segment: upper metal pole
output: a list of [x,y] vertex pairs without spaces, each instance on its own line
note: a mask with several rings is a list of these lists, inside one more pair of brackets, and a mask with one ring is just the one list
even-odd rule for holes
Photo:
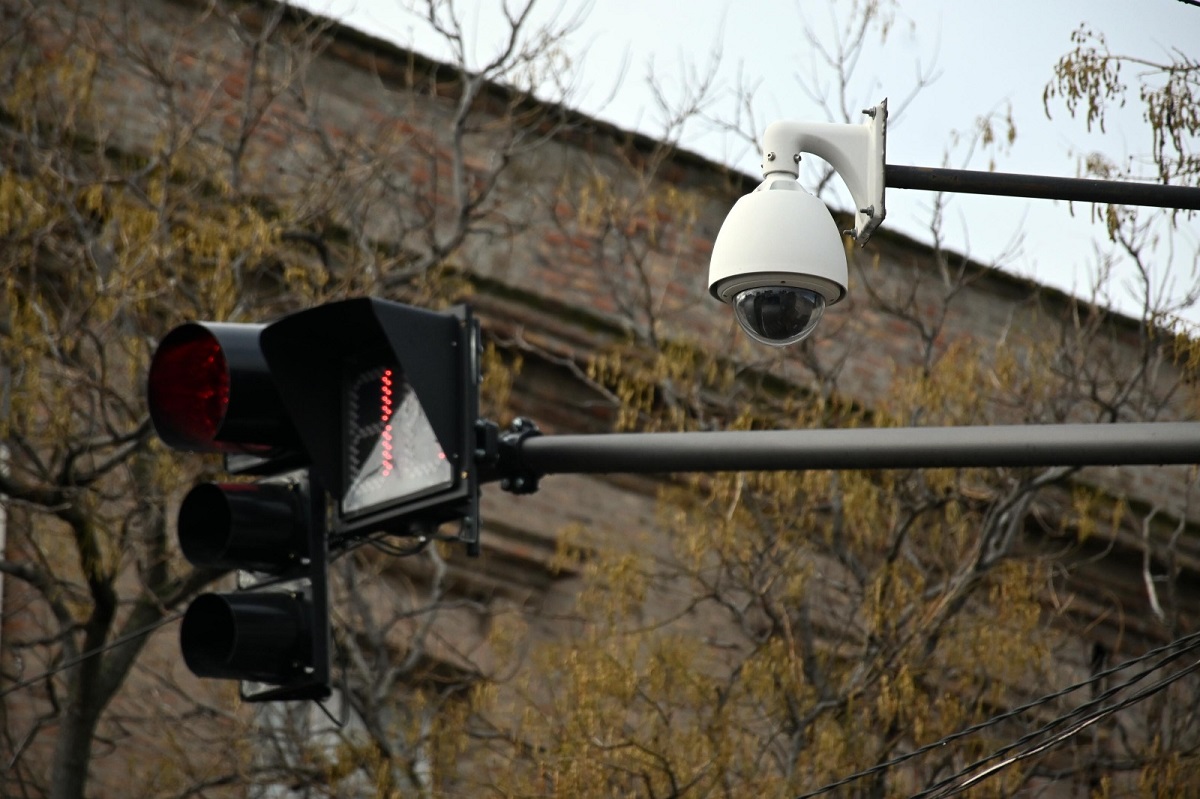
[[1200,187],[1089,179],[909,166],[885,164],[885,188],[1025,197],[1044,199],[1160,207],[1187,210],[1200,210]]
[[559,473],[646,473],[841,469],[881,469],[1179,464],[1200,463],[1200,423],[1175,422],[1171,423],[1088,424],[908,428],[605,434],[528,436],[515,443],[510,462],[536,475]]

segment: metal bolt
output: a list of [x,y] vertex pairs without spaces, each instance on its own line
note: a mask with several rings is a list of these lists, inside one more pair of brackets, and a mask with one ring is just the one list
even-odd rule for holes
[[774,161],[777,155],[773,152],[769,152],[766,156],[766,160],[769,161]]
[[873,217],[874,213],[873,205],[864,208],[860,208],[859,212],[869,217]]
[[872,107],[868,108],[862,109],[862,113],[867,116],[873,118],[876,116],[876,108]]
[[856,231],[852,229],[847,229],[842,231],[843,235],[848,236],[853,239],[856,239]]
[[801,154],[796,152],[793,156],[793,161],[797,164],[801,162]]

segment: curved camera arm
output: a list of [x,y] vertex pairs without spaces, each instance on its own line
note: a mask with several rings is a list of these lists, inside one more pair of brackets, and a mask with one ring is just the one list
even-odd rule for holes
[[798,178],[801,153],[810,153],[826,160],[841,177],[847,186],[855,203],[855,227],[849,233],[862,247],[884,219],[885,159],[887,99],[864,111],[867,120],[860,125],[787,121],[779,121],[767,126],[763,141],[763,172],[765,180],[789,176],[793,179]]

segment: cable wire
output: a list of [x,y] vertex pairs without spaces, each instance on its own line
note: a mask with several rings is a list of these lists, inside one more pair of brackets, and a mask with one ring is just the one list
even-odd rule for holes
[[976,769],[986,766],[989,762],[1033,741],[1077,717],[1082,716],[1087,720],[1097,714],[1087,715],[1118,693],[1141,681],[1151,674],[1193,650],[1198,645],[1194,644],[1176,652],[1167,654],[1159,661],[1118,684],[1111,687],[1094,698],[1015,741],[965,767],[955,774],[914,795],[913,799],[928,799],[951,783]]
[[55,675],[86,660],[151,632],[169,623],[177,620],[183,616],[183,612],[176,612],[166,616],[154,623],[119,637],[105,644],[71,658],[51,669],[12,685],[0,692],[0,699],[4,698],[17,691],[35,684]]
[[[1200,631],[1188,635],[1097,673],[1084,680],[1004,712],[904,754],[851,774],[806,793],[800,795],[795,799],[811,799],[867,777],[880,773],[966,737],[1016,717],[1028,711],[1090,686],[1118,672],[1125,670],[1142,662],[1156,658],[1178,648],[1180,650],[1170,658],[1175,659],[1200,646]],[[1164,661],[1153,668],[1162,667]]]
[[427,548],[432,541],[437,540],[433,536],[423,535],[413,537],[415,543],[409,547],[400,547],[385,540],[395,535],[384,530],[364,536],[342,537],[330,543],[329,561],[331,564],[346,555],[362,547],[369,546],[394,557],[405,557],[418,554]]
[[[1183,677],[1200,670],[1200,659],[1186,667],[1131,696],[1084,718],[1073,726],[1053,737],[971,776],[963,782],[952,786],[940,793],[931,796],[930,799],[943,799],[962,792],[1002,769],[1019,761],[1035,755],[1069,738],[1091,725],[1162,690]],[[962,770],[950,779],[956,780],[968,774],[973,766]],[[984,760],[994,759],[995,754]],[[925,796],[924,792],[916,796]],[[1013,747],[1006,747],[1006,751]]]

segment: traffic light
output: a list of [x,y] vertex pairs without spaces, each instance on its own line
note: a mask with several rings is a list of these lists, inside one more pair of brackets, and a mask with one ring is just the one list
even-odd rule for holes
[[231,593],[204,593],[191,602],[181,624],[180,643],[186,665],[200,677],[240,680],[242,696],[249,701],[322,698],[329,695],[330,661],[326,531],[327,497],[318,479],[295,467],[308,461],[290,419],[283,409],[258,341],[264,325],[192,323],[175,328],[163,339],[152,360],[148,378],[148,400],[151,418],[161,439],[178,450],[225,453],[228,458],[248,458],[257,473],[271,475],[253,483],[204,483],[192,488],[181,504],[177,524],[181,548],[189,561],[201,568],[236,570],[238,590]]
[[198,676],[242,681],[242,698],[251,701],[326,698],[329,694],[329,616],[325,525],[326,503],[323,493],[307,482],[303,471],[292,477],[254,483],[202,483],[191,490],[181,505],[178,523],[180,543],[186,557],[196,566],[237,570],[238,592],[199,595],[186,610],[181,627],[180,644],[185,663]]
[[478,551],[478,480],[475,459],[479,396],[478,325],[465,306],[438,313],[370,297],[328,304],[287,316],[263,329],[260,343],[280,397],[312,465],[333,495],[333,529],[340,537],[380,530],[404,535],[423,533],[445,522],[461,521],[459,538],[473,555]]
[[148,378],[148,407],[158,437],[173,448],[187,451],[250,455],[281,468],[280,461],[299,463],[298,437],[289,417],[283,411],[259,344],[259,336],[266,325],[225,323],[190,323],[174,328],[163,338],[153,357]]
[[209,483],[195,487],[182,502],[178,523],[181,548],[195,566],[238,571],[238,591],[201,595],[188,607],[181,629],[181,648],[189,668],[199,676],[241,680],[243,697],[253,701],[320,697],[329,694],[330,654],[327,557],[331,545],[369,534],[426,535],[444,523],[459,521],[458,539],[477,555],[479,479],[475,462],[479,388],[479,327],[466,307],[440,313],[367,298],[332,303],[290,315],[270,324],[188,323],[167,333],[151,361],[147,396],[154,428],[165,443],[179,450],[223,453],[227,471],[260,477],[255,483]]

